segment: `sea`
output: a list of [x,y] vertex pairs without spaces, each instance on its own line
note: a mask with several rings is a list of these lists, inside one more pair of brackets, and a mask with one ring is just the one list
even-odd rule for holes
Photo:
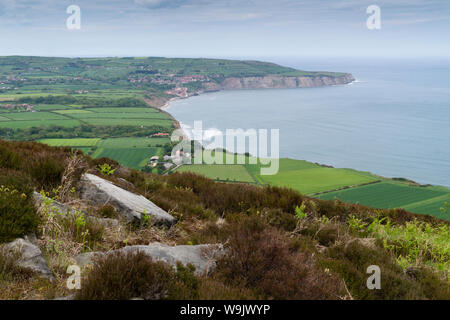
[[204,129],[223,132],[227,129],[279,129],[280,157],[305,160],[342,168],[351,168],[387,177],[402,177],[424,184],[450,186],[450,59],[430,58],[329,58],[325,57],[309,58],[282,58],[270,57],[263,60],[303,70],[314,71],[331,71],[352,73],[357,81],[346,85],[313,88],[238,90],[208,93],[172,102],[166,110],[176,118],[184,128],[191,128],[195,121],[202,121]]

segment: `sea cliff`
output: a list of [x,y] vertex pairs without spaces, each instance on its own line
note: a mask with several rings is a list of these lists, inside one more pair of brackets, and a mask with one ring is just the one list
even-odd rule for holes
[[309,76],[286,76],[272,75],[256,77],[229,77],[219,82],[207,82],[203,84],[204,91],[232,90],[251,89],[285,88],[294,88],[315,87],[337,85],[350,83],[356,79],[350,74],[341,74],[343,75],[331,76],[327,75]]

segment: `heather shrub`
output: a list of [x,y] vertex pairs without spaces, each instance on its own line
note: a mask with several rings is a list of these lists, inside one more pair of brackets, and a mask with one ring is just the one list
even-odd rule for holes
[[10,169],[0,168],[0,186],[3,186],[15,189],[21,193],[30,194],[32,193],[32,183],[30,178],[26,174],[21,171]]
[[296,228],[297,222],[296,217],[292,214],[286,213],[279,209],[263,209],[261,213],[262,216],[265,217],[269,225],[287,231],[292,231]]
[[192,299],[198,297],[198,289],[199,281],[193,274],[192,267],[183,267],[179,265],[180,268],[176,271],[170,266],[162,262],[153,261],[152,258],[140,252],[134,253],[125,253],[115,252],[97,260],[86,278],[83,282],[83,286],[76,299],[85,300],[127,300],[132,298],[141,297],[147,300],[171,299]]
[[43,188],[50,190],[60,184],[63,173],[68,160],[72,154],[71,148],[53,148],[46,145],[32,142],[12,142],[0,140],[0,167],[20,171],[27,174],[32,180],[32,185],[39,189]]
[[20,168],[22,163],[22,159],[19,154],[16,153],[6,148],[7,147],[0,146],[0,167],[12,169],[18,169]]
[[310,255],[300,251],[292,251],[289,245],[289,239],[274,228],[269,226],[258,217],[249,217],[229,227],[230,238],[227,253],[218,263],[216,274],[226,285],[239,286],[252,289],[256,294],[264,299],[337,299],[342,293],[341,284],[335,276],[316,267]]
[[0,284],[3,282],[13,281],[17,281],[29,279],[31,277],[35,274],[32,270],[21,267],[16,265],[15,262],[17,259],[17,253],[8,251],[0,246]]
[[38,184],[39,185],[48,189],[58,186],[61,182],[62,177],[65,170],[65,165],[57,160],[46,156],[35,160],[29,170],[31,177],[35,179]]
[[7,187],[1,186],[0,189],[0,243],[5,242],[9,242],[15,239],[30,233],[36,232],[40,221],[39,215],[37,213],[30,200],[30,196],[15,189],[11,189]]

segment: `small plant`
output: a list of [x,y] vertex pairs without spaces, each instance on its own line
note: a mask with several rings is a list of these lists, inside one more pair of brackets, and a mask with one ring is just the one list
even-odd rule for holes
[[115,173],[116,169],[113,169],[111,165],[107,163],[102,163],[104,164],[99,165],[99,172],[107,176],[113,175]]
[[307,217],[307,214],[305,212],[306,206],[303,201],[300,206],[296,206],[295,211],[295,215],[299,221]]
[[147,213],[145,209],[144,209],[141,215],[141,219],[140,224],[141,227],[146,227],[150,226],[151,222],[151,216],[148,214]]

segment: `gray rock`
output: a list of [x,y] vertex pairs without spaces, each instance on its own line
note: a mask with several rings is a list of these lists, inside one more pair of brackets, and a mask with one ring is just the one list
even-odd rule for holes
[[152,202],[141,195],[135,194],[119,187],[110,182],[95,175],[89,174],[84,174],[81,179],[81,187],[80,198],[91,201],[94,205],[111,205],[130,222],[134,220],[141,220],[142,215],[145,214],[149,215],[154,223],[161,224],[171,225],[175,223],[176,219],[165,211],[157,206]]
[[41,276],[50,280],[54,280],[54,277],[48,266],[48,265],[38,245],[34,244],[30,241],[28,236],[26,239],[20,238],[12,242],[6,244],[2,247],[12,254],[17,254],[19,259],[15,262],[18,266],[32,270]]
[[75,259],[77,263],[80,267],[85,267],[92,264],[93,260],[115,252],[120,252],[124,253],[133,252],[133,253],[142,252],[157,261],[163,261],[176,268],[177,261],[185,265],[192,264],[195,268],[195,273],[198,275],[208,274],[215,268],[217,259],[221,257],[224,253],[224,249],[222,245],[218,244],[188,245],[174,246],[170,246],[159,243],[154,243],[149,245],[143,245],[129,246],[116,250],[105,253],[103,252],[95,252],[80,254]]

